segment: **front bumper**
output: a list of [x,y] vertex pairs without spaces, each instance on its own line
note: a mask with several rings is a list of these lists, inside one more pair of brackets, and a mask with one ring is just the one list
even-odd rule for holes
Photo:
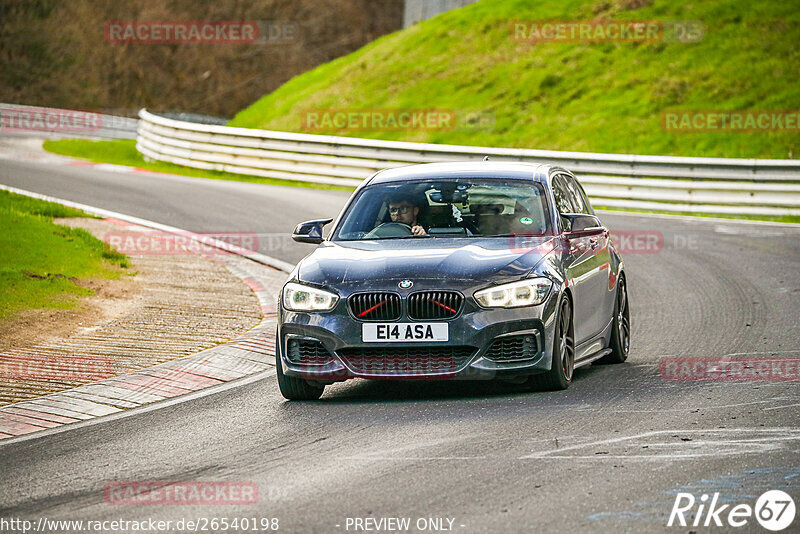
[[[341,302],[329,313],[309,313],[293,312],[280,308],[277,350],[284,374],[327,383],[355,378],[386,379],[490,379],[529,375],[550,370],[552,356],[552,343],[559,292],[554,288],[543,304],[537,306],[508,309],[481,309],[471,297],[466,298],[462,312],[451,320],[413,321],[403,316],[397,322],[446,322],[449,326],[448,342],[412,343],[366,343],[361,340],[362,324],[346,311],[346,302]],[[527,351],[523,359],[498,361],[495,342],[504,339],[508,342],[525,339],[526,344],[535,342],[535,353]],[[312,363],[296,357],[297,341],[319,342],[323,349],[319,353],[329,354],[330,359],[318,358]]]

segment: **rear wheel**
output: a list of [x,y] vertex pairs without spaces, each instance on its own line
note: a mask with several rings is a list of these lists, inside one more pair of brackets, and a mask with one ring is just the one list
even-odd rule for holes
[[572,323],[571,305],[569,299],[565,297],[560,304],[556,322],[555,334],[553,344],[551,369],[547,372],[529,377],[528,382],[531,388],[545,390],[563,390],[568,388],[571,382],[574,368],[574,357],[575,353],[573,328]]
[[289,400],[316,400],[320,398],[324,391],[324,386],[318,386],[312,385],[305,379],[284,375],[282,369],[281,358],[277,356],[276,361],[277,378],[280,391],[283,396]]
[[614,316],[612,328],[610,348],[612,352],[598,361],[601,363],[609,364],[622,363],[627,359],[630,348],[630,313],[628,301],[628,297],[624,278],[619,279],[614,309]]

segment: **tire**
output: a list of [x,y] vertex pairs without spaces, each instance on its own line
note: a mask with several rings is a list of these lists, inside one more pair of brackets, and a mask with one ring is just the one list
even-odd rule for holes
[[614,316],[613,320],[610,347],[612,352],[597,362],[604,364],[617,364],[625,362],[630,352],[630,313],[626,286],[624,278],[620,278],[618,285],[614,308]]
[[312,385],[305,379],[283,375],[282,366],[280,355],[276,359],[277,380],[281,394],[288,400],[318,400],[324,392],[324,386],[316,386]]
[[574,338],[574,331],[572,322],[571,303],[569,299],[565,297],[560,304],[556,322],[555,334],[553,340],[553,344],[551,369],[545,373],[530,376],[527,383],[532,389],[552,391],[567,389],[571,382],[574,369],[574,357],[575,353]]

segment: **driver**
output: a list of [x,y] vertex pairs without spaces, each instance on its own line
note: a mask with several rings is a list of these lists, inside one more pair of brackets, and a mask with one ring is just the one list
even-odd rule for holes
[[390,198],[388,206],[390,216],[392,222],[405,224],[411,227],[413,235],[427,235],[426,230],[418,223],[417,218],[420,211],[420,205],[410,196]]

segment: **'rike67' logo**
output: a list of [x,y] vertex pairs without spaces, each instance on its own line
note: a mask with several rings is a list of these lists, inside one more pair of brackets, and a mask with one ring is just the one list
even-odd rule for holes
[[668,521],[667,526],[679,525],[686,528],[688,520],[694,519],[690,526],[722,526],[726,523],[732,527],[741,527],[747,525],[753,515],[761,526],[768,530],[777,532],[785,529],[791,525],[795,517],[796,510],[794,501],[791,496],[781,490],[771,490],[762,494],[757,500],[754,507],[744,503],[734,505],[728,504],[718,504],[720,493],[714,493],[709,503],[709,495],[703,494],[697,502],[693,494],[681,492],[677,495]]

